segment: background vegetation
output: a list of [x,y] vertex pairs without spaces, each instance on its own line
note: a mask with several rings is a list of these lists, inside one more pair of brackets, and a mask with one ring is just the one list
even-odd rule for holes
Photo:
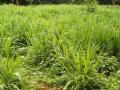
[[44,3],[54,4],[67,3],[72,3],[79,4],[83,4],[96,1],[97,3],[102,4],[120,4],[120,0],[0,0],[1,5],[2,4],[7,3],[12,3],[22,5],[35,4],[46,4]]

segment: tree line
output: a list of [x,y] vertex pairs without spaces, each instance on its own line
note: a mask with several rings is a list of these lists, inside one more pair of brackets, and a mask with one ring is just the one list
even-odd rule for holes
[[116,4],[120,4],[120,0],[0,0],[0,3],[3,4],[7,4],[11,3],[21,5],[35,4],[43,4],[47,3],[52,4],[67,3],[74,3],[79,4],[83,4],[95,1],[100,4],[114,4],[112,5]]

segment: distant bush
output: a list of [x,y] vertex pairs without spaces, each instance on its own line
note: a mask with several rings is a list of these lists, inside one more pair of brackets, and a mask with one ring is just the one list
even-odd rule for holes
[[112,5],[116,4],[120,4],[120,0],[98,0],[99,4],[114,4]]

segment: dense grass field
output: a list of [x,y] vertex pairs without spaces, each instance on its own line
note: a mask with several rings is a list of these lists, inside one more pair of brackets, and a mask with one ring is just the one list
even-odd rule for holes
[[6,5],[2,5],[0,8],[0,90],[120,90],[120,6],[100,6],[92,7],[81,5],[50,5],[28,6],[26,7],[22,6]]

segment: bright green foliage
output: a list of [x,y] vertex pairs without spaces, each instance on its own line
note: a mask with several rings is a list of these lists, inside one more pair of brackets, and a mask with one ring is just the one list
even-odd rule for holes
[[21,77],[18,72],[17,70],[20,70],[16,68],[18,68],[20,64],[19,61],[15,61],[14,63],[14,60],[10,60],[4,59],[0,61],[0,85],[1,85],[0,89],[11,90],[16,89],[20,90],[18,89],[21,88]]
[[120,7],[116,6],[117,7],[105,6],[90,6],[94,4],[90,4],[86,5],[51,5],[29,6],[26,7],[22,6],[6,5],[0,6],[0,86],[1,90],[40,90],[45,88],[43,87],[52,88],[58,88],[58,90],[120,90],[120,70],[119,66],[120,62],[120,19],[119,21],[120,15],[120,10],[119,12]]

